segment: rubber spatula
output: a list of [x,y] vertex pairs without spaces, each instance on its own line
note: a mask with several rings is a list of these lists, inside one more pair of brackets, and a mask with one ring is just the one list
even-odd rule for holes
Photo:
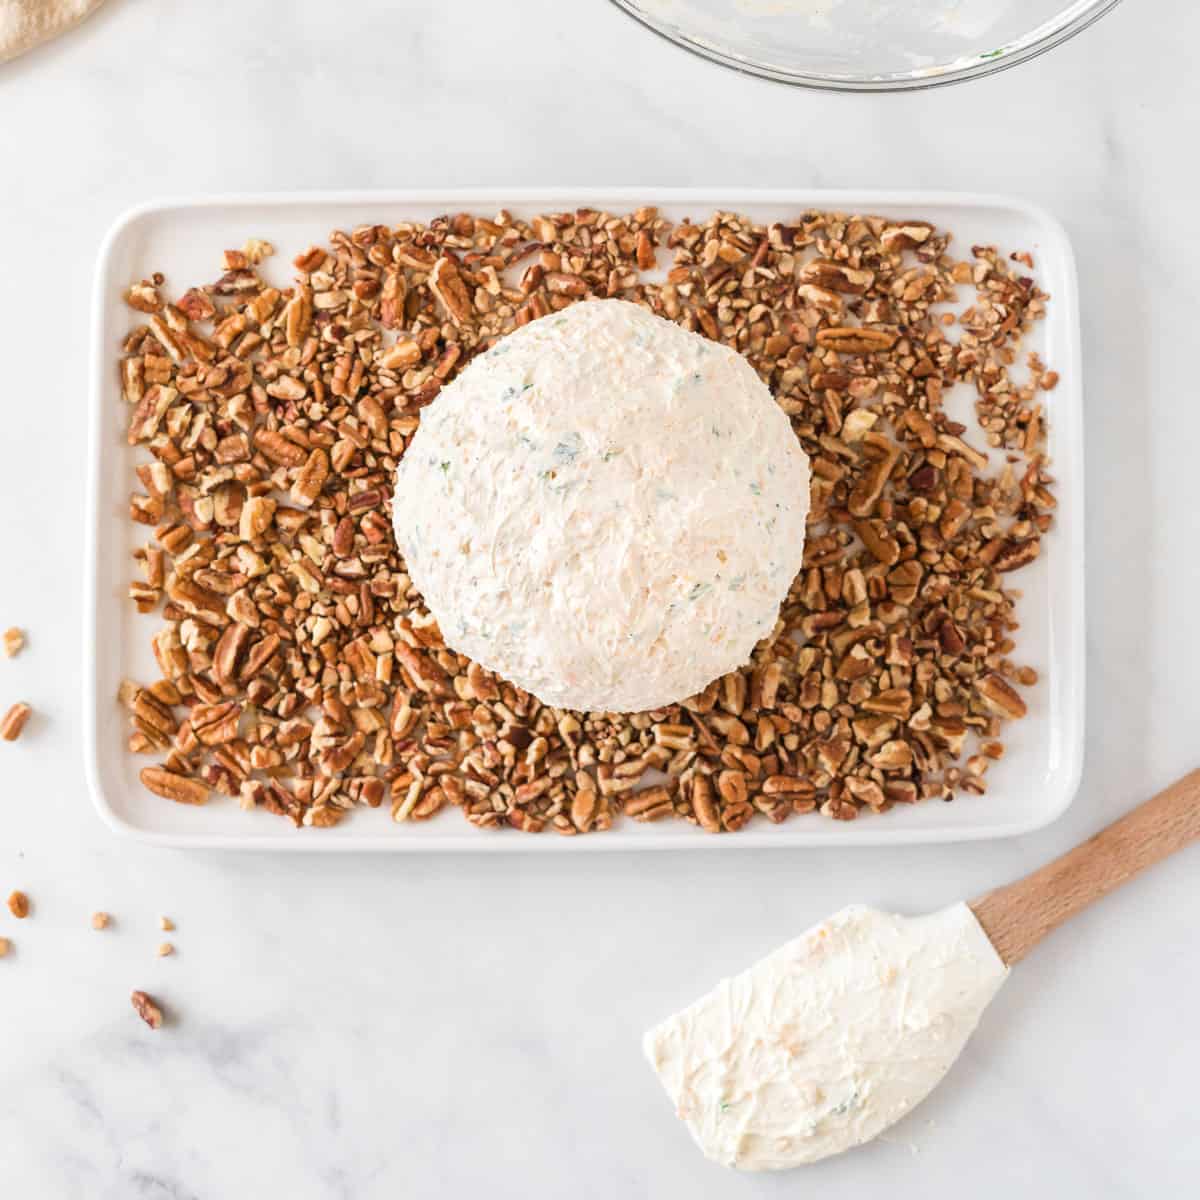
[[1026,877],[972,901],[920,918],[902,918],[860,907],[846,908],[647,1033],[644,1045],[651,1064],[704,1153],[715,1161],[744,1169],[775,1169],[809,1163],[872,1139],[923,1100],[952,1065],[1005,976],[1044,937],[1082,909],[1200,836],[1200,769],[1189,774],[1080,845]]

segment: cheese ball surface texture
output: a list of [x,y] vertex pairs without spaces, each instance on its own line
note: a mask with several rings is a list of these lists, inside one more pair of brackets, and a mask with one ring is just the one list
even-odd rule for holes
[[475,360],[427,407],[397,473],[393,515],[399,549],[447,644],[555,708],[625,712],[660,708],[686,698],[748,661],[756,643],[771,632],[802,559],[809,499],[809,461],[782,410],[744,357],[623,300],[585,301],[521,327]]

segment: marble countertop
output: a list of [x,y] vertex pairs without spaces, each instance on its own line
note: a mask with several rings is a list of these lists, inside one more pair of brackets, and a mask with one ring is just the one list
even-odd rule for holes
[[[111,0],[96,18],[57,43],[0,68],[3,375],[0,379],[0,622],[30,629],[28,653],[0,667],[0,701],[28,698],[39,714],[20,744],[0,747],[0,893],[23,887],[35,908],[24,924],[0,914],[15,951],[0,963],[0,1194],[27,1197],[556,1197],[779,1196],[815,1186],[825,1197],[1083,1195],[1093,1198],[1184,1196],[1200,1179],[1194,1088],[1200,1057],[1193,1016],[1199,991],[1197,849],[1163,865],[1057,933],[1014,973],[944,1088],[882,1142],[796,1177],[736,1177],[700,1159],[639,1055],[642,1028],[833,909],[856,899],[914,913],[988,890],[1066,849],[1198,761],[1200,642],[1193,633],[1200,573],[1193,299],[1200,258],[1195,219],[1198,7],[1177,4],[1170,37],[1134,2],[1039,62],[963,87],[909,96],[847,97],[795,92],[708,66],[649,35],[601,1],[500,6],[459,0],[287,5]],[[85,366],[92,268],[100,236],[121,209],[150,196],[211,191],[410,186],[639,184],[866,186],[1007,191],[1048,207],[1064,221],[1079,254],[1086,358],[1089,680],[1086,770],[1077,803],[1057,825],[1021,839],[984,845],[839,852],[529,859],[240,857],[158,851],[117,841],[93,814],[85,788],[79,729]],[[132,986],[160,994],[178,1020],[153,1036],[130,1013]],[[160,912],[176,920],[175,957],[155,958]],[[97,908],[116,918],[104,934],[88,927]]]

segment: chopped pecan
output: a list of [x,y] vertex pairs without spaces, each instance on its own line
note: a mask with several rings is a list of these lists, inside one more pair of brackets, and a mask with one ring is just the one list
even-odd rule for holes
[[151,281],[145,280],[130,286],[125,293],[125,301],[128,306],[142,313],[156,313],[162,310],[163,302],[155,286]]
[[183,804],[198,805],[206,804],[208,797],[208,788],[196,780],[159,767],[146,767],[140,773],[139,778],[146,788],[157,795]]
[[30,705],[22,702],[18,702],[10,707],[0,721],[0,738],[6,741],[15,742],[20,737],[28,721],[32,711]]
[[271,527],[277,507],[276,500],[266,496],[254,496],[245,501],[239,515],[239,536],[243,542],[250,542],[263,537]]
[[881,329],[861,327],[836,327],[818,330],[816,336],[817,345],[842,353],[862,355],[880,353],[890,350],[895,344],[898,338],[897,334]]
[[411,677],[415,686],[422,691],[438,696],[449,696],[454,693],[446,672],[428,654],[424,654],[401,642],[396,644],[395,651],[396,657]]
[[209,746],[219,745],[233,741],[237,736],[239,723],[241,716],[241,705],[235,701],[228,701],[223,703],[210,705],[198,705],[192,709],[190,723],[192,731],[200,742]]
[[799,278],[802,283],[812,284],[829,291],[861,295],[867,292],[876,279],[873,271],[826,259],[815,259],[804,265],[799,272]]
[[317,448],[311,452],[291,488],[290,497],[293,503],[305,508],[311,507],[321,492],[330,472],[328,455],[323,449]]
[[625,810],[628,815],[639,821],[645,822],[657,820],[664,816],[670,815],[673,810],[670,792],[666,787],[658,786],[631,794],[625,803]]
[[888,480],[901,455],[900,448],[885,438],[885,444],[881,456],[873,461],[848,499],[847,508],[854,517],[867,517],[872,514]]
[[692,778],[691,791],[692,808],[697,821],[707,833],[720,833],[722,828],[719,808],[715,800],[711,780],[707,775],[697,774]]
[[258,679],[277,652],[281,644],[281,638],[276,634],[268,634],[253,645],[246,653],[239,675],[239,680],[244,683]]
[[436,260],[429,277],[430,288],[451,320],[457,325],[461,325],[468,320],[472,311],[472,301],[457,266],[451,258],[443,257]]
[[888,252],[895,252],[914,249],[928,241],[934,231],[932,225],[923,221],[909,221],[885,228],[880,235],[881,246]]
[[230,694],[234,694],[238,680],[238,669],[252,632],[248,626],[235,621],[226,628],[219,641],[213,657],[213,672],[215,680]]
[[769,796],[783,796],[793,799],[811,800],[815,795],[817,789],[810,780],[801,776],[771,775],[763,783],[763,793]]
[[422,359],[423,353],[418,342],[410,339],[400,339],[382,353],[378,361],[381,368],[387,370],[404,370],[417,365]]
[[996,672],[990,672],[977,682],[976,689],[988,707],[1000,715],[1015,719],[1024,717],[1027,712],[1026,703],[1005,679]]
[[135,989],[131,994],[131,1003],[138,1016],[153,1030],[157,1030],[162,1027],[164,1020],[163,1013],[157,1002],[146,992]]
[[178,309],[190,320],[200,322],[209,321],[215,314],[215,308],[210,297],[202,289],[191,288],[178,300]]
[[992,562],[994,569],[1000,572],[1007,572],[1015,570],[1037,559],[1040,553],[1040,542],[1036,537],[1022,541],[1011,541],[1005,542]]

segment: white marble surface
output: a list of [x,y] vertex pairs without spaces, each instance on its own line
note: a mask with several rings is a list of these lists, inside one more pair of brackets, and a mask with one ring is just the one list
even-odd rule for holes
[[[1195,212],[1200,8],[1129,3],[1080,39],[1037,63],[968,87],[906,97],[847,98],[791,92],[704,65],[644,33],[600,0],[325,4],[112,0],[100,15],[58,44],[0,69],[0,326],[5,354],[0,384],[0,622],[31,629],[28,654],[0,667],[0,700],[27,697],[40,713],[19,745],[0,747],[0,893],[23,886],[36,907],[24,924],[0,915],[15,952],[0,963],[0,1195],[18,1197],[556,1197],[779,1196],[816,1186],[826,1197],[1072,1195],[1102,1198],[1193,1195],[1200,1178],[1194,1079],[1199,1070],[1196,855],[1181,855],[1060,932],[1015,973],[945,1087],[887,1141],[792,1178],[738,1178],[700,1160],[638,1055],[642,1027],[832,909],[856,899],[916,912],[1004,882],[1059,852],[1198,760],[1200,644],[1193,631],[1200,580],[1194,282],[1200,268]],[[85,791],[78,734],[85,345],[93,258],[101,233],[121,208],[151,195],[215,190],[426,185],[639,183],[873,186],[1007,190],[1051,207],[1066,223],[1080,258],[1087,370],[1090,728],[1082,794],[1053,828],[1007,844],[854,853],[484,861],[187,856],[118,844],[92,814]],[[162,994],[178,1023],[152,1036],[128,1009],[133,985]],[[155,959],[160,912],[178,921],[176,958]],[[87,926],[97,907],[117,916],[103,935]]]

